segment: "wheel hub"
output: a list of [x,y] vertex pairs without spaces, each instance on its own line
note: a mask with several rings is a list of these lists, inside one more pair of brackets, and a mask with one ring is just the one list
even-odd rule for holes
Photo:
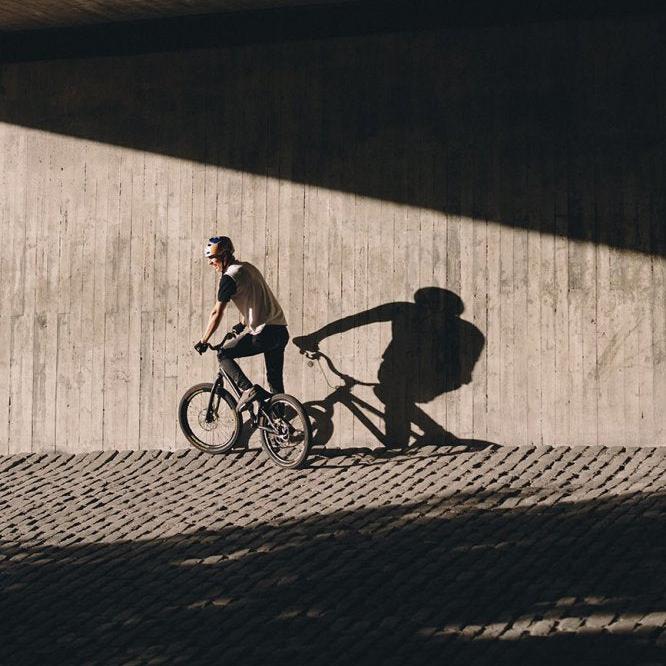
[[275,423],[276,432],[274,436],[275,442],[280,446],[293,446],[291,439],[295,431],[289,423],[282,420],[280,420]]
[[200,426],[203,430],[210,431],[216,428],[218,424],[218,418],[214,415],[212,421],[207,421],[207,409],[204,409],[199,412],[198,421]]

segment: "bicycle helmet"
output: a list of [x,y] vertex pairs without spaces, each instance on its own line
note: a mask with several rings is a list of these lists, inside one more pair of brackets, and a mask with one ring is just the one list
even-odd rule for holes
[[230,238],[223,236],[214,236],[209,239],[204,252],[206,258],[214,258],[223,256],[226,253],[233,255],[235,250],[232,242]]

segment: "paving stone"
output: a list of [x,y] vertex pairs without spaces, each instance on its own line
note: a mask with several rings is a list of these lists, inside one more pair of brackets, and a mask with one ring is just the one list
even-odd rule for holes
[[666,611],[661,611],[657,612],[653,612],[646,615],[639,620],[639,624],[658,627],[662,627],[666,625]]
[[0,458],[0,518],[0,614],[4,619],[0,663],[30,662],[56,644],[76,663],[206,663],[259,663],[284,659],[297,663],[533,663],[541,654],[561,664],[579,654],[592,663],[649,663],[663,649],[666,623],[664,567],[665,453],[659,449],[583,447],[466,450],[462,447],[431,447],[398,453],[356,452],[316,457],[309,468],[294,473],[276,469],[256,450],[212,457],[196,452],[97,452],[83,455],[37,454]]

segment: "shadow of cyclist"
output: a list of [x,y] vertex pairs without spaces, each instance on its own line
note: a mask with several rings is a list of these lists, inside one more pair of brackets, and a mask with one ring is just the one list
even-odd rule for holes
[[[415,291],[414,302],[397,302],[386,304],[331,322],[315,332],[294,339],[294,343],[303,351],[318,352],[319,344],[324,338],[377,322],[392,322],[392,338],[383,354],[374,393],[383,405],[384,433],[368,428],[387,447],[404,448],[411,442],[413,424],[423,433],[416,441],[431,444],[462,443],[459,439],[447,431],[418,406],[471,382],[473,369],[484,346],[484,336],[473,324],[461,318],[464,308],[462,300],[452,291],[436,287],[427,287]],[[332,401],[327,398],[317,404],[327,413],[332,414]],[[331,427],[324,440],[329,440],[333,432]],[[323,444],[321,436],[318,443]]]

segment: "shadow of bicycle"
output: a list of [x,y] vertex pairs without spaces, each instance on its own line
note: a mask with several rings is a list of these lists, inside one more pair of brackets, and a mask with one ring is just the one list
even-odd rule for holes
[[[498,445],[485,441],[459,438],[439,424],[419,406],[471,382],[473,369],[482,351],[485,340],[479,328],[460,317],[465,308],[462,300],[451,291],[434,286],[415,291],[414,303],[402,302],[389,303],[335,321],[310,334],[296,338],[292,341],[312,361],[316,361],[332,391],[324,398],[304,403],[313,427],[313,445],[318,448],[326,447],[333,438],[335,409],[339,407],[347,409],[367,430],[370,438],[387,449],[402,449],[427,445],[463,447],[476,450]],[[340,371],[329,356],[319,350],[319,344],[324,338],[377,322],[391,322],[392,338],[383,354],[376,382],[362,382]],[[355,386],[371,386],[382,407],[377,407],[353,392]]]

